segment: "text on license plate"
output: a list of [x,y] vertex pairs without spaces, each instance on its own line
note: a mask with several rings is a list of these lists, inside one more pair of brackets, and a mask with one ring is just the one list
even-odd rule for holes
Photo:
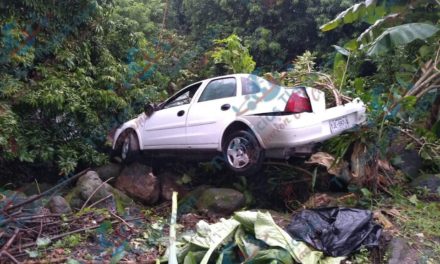
[[331,133],[336,133],[345,130],[349,128],[349,124],[348,119],[346,116],[332,120],[329,120]]

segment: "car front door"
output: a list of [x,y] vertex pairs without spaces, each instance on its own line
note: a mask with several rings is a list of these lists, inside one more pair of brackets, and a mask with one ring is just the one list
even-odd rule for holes
[[236,118],[236,114],[235,110],[237,105],[237,81],[235,77],[226,77],[212,80],[207,84],[197,101],[192,103],[187,120],[187,143],[190,148],[216,148],[221,136],[222,131],[226,125]]
[[168,100],[146,120],[142,129],[143,133],[143,144],[145,149],[154,149],[159,148],[163,149],[170,148],[186,148],[186,121],[191,101],[197,90],[200,87],[201,83],[197,83],[183,89]]

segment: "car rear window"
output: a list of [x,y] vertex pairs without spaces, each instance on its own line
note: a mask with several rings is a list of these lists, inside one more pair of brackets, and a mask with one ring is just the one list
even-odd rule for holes
[[236,82],[235,78],[222,78],[224,79],[219,79],[211,81],[204,90],[200,97],[199,102],[200,102],[219,99],[223,98],[232,97],[236,95]]
[[242,95],[253,94],[257,93],[261,91],[261,89],[257,81],[250,78],[241,77],[242,87]]

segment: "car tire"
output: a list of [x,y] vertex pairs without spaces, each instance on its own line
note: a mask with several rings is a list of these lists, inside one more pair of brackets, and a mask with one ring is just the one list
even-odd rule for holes
[[140,150],[139,141],[135,131],[131,130],[124,131],[122,135],[120,147],[118,149],[118,155],[121,159],[123,163],[128,164],[132,163],[135,161],[137,161],[140,155]]
[[228,167],[233,171],[240,174],[245,175],[251,175],[256,173],[261,169],[264,158],[264,149],[260,145],[258,141],[253,133],[245,130],[240,130],[231,133],[225,137],[223,148],[223,153],[225,161]]

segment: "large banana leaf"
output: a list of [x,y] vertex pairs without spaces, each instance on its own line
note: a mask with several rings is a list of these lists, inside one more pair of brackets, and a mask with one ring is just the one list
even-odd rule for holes
[[320,27],[320,30],[324,32],[332,30],[341,26],[345,24],[350,24],[357,21],[364,19],[368,21],[372,21],[379,18],[385,14],[385,9],[381,6],[376,6],[376,1],[367,0],[367,1],[355,4],[342,12],[338,14],[336,18]]
[[269,246],[280,247],[288,251],[295,260],[300,263],[317,263],[322,256],[323,252],[312,251],[305,243],[297,241],[291,238],[289,234],[278,226],[276,224],[269,213],[265,213],[257,212],[257,218],[255,224],[255,234],[256,238],[262,240],[268,244]]
[[186,251],[185,264],[200,263],[207,264],[213,252],[222,245],[230,245],[223,248],[220,253],[215,263],[230,263],[227,258],[232,255],[232,250],[240,250],[245,259],[243,263],[260,263],[289,264],[295,261],[306,264],[338,264],[345,258],[324,258],[323,253],[312,249],[303,242],[296,241],[286,232],[276,224],[269,213],[244,211],[235,213],[233,218],[227,220],[223,219],[219,222],[211,225],[201,220],[197,225],[197,233],[190,236],[184,236],[184,239],[194,247],[190,252]]
[[367,52],[368,55],[379,55],[384,53],[397,46],[402,46],[407,44],[417,39],[425,40],[433,35],[438,32],[439,28],[433,25],[424,23],[409,23],[389,28],[383,32],[380,36],[376,38]]
[[236,229],[240,224],[239,222],[231,218],[227,220],[223,219],[219,222],[214,224],[209,225],[209,224],[201,220],[197,225],[197,234],[193,236],[189,237],[185,237],[185,240],[193,244],[203,248],[207,248],[208,250],[202,259],[201,264],[205,264],[208,263],[210,257],[214,251],[216,249],[223,243],[229,239],[234,233]]
[[379,19],[383,18],[386,14],[395,13],[399,13],[403,11],[409,7],[409,0],[367,0],[360,3],[355,4],[339,14],[338,14],[336,18],[320,27],[321,31],[329,31],[344,25],[353,23],[358,21],[362,21],[371,24],[375,23]]
[[248,260],[243,263],[248,264],[268,264],[266,263],[275,264],[292,264],[294,263],[292,258],[289,253],[286,250],[278,248],[270,248],[272,249],[263,250],[259,251],[255,256]]
[[290,235],[276,224],[269,213],[265,213],[257,212],[257,218],[255,222],[255,234],[256,238],[264,241],[270,246],[276,247],[280,247],[288,251],[293,258],[299,263],[308,264],[324,263],[329,264],[338,264],[346,257],[342,257],[334,258],[330,257],[324,258],[323,253],[318,251],[315,251],[303,242],[297,241],[290,237]]

